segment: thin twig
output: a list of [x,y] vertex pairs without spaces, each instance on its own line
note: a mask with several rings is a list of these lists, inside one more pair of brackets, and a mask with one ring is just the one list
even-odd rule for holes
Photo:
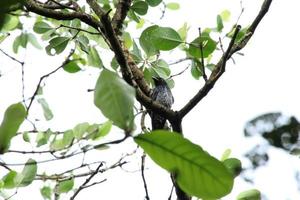
[[168,79],[170,79],[176,76],[178,76],[184,73],[190,66],[189,64],[187,67],[180,72],[176,74],[171,75]]
[[80,28],[78,28],[74,27],[61,24],[55,29],[63,28],[67,28],[79,31],[80,33],[80,31],[83,32],[94,35],[101,35],[101,33],[97,32],[93,32]]
[[[74,200],[77,195],[78,195],[80,191],[84,189],[85,187],[91,180],[100,170],[100,169],[103,165],[103,163],[100,163],[94,172],[90,174],[90,175],[85,181],[74,193],[70,199],[70,200]],[[104,182],[103,180],[102,182]]]
[[144,173],[145,165],[145,159],[146,155],[144,151],[143,154],[141,157],[141,174],[143,182],[146,195],[145,198],[146,200],[150,200],[149,193],[148,194],[148,189]]
[[207,76],[205,72],[205,67],[204,58],[203,51],[203,47],[202,34],[200,26],[198,29],[199,33],[199,37],[200,43],[199,45],[201,57],[201,68],[200,72],[201,71],[203,75],[203,79],[204,79],[206,83],[207,79]]
[[20,65],[24,65],[24,62],[21,61],[10,55],[4,51],[5,50],[0,49],[1,52],[8,57],[14,61],[20,64]]
[[30,99],[29,105],[27,107],[27,113],[29,113],[30,108],[34,100],[37,95],[40,88],[41,84],[43,80],[56,72],[60,69],[66,64],[69,62],[70,58],[73,54],[75,50],[76,49],[72,49],[67,57],[60,66],[55,69],[49,73],[46,74],[41,77],[40,78],[40,79],[36,88],[36,89],[34,93]]

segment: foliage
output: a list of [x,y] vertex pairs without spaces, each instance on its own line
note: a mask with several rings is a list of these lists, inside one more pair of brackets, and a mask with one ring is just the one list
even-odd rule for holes
[[[217,199],[229,194],[233,186],[234,177],[241,172],[241,163],[237,158],[230,158],[230,152],[226,150],[220,162],[197,145],[182,136],[181,123],[186,114],[190,112],[213,87],[225,70],[226,62],[236,52],[245,46],[253,34],[257,25],[267,11],[272,1],[266,0],[259,14],[252,24],[243,28],[234,23],[230,31],[225,29],[226,23],[230,22],[230,11],[226,10],[217,15],[215,28],[199,29],[199,35],[189,35],[189,26],[186,22],[178,31],[173,28],[149,23],[147,16],[151,10],[162,10],[162,18],[166,12],[181,9],[177,2],[165,2],[161,0],[140,0],[128,1],[88,0],[84,3],[76,1],[48,1],[44,3],[31,0],[14,0],[0,3],[0,43],[7,39],[12,32],[15,37],[12,43],[12,50],[17,55],[21,49],[27,49],[29,44],[38,49],[43,49],[51,57],[70,52],[60,66],[41,77],[34,93],[27,100],[23,91],[23,102],[11,105],[6,111],[0,129],[0,153],[41,154],[53,155],[54,160],[66,160],[80,154],[84,155],[96,149],[107,152],[108,145],[121,143],[131,136],[157,164],[172,174],[178,200],[194,197],[206,199]],[[64,131],[41,130],[33,124],[33,130],[17,132],[26,117],[30,122],[32,104],[37,102],[41,105],[45,121],[51,121],[55,116],[42,91],[47,78],[62,69],[67,73],[74,74],[87,70],[89,65],[100,72],[100,74],[93,90],[94,104],[106,119],[103,123],[81,122]],[[91,163],[85,163],[61,173],[48,174],[38,170],[39,164],[53,160],[35,160],[31,158],[25,163],[17,164],[24,165],[23,171],[19,172],[7,166],[6,162],[0,163],[9,172],[0,179],[0,196],[7,189],[29,186],[35,180],[49,181],[39,190],[44,199],[59,199],[61,194],[68,193],[73,200],[81,190],[100,183],[106,180],[90,183],[95,175],[125,165],[124,156],[110,166],[104,165],[105,161],[96,160]],[[197,94],[181,109],[176,111],[166,108],[151,99],[152,77],[157,76],[167,79],[169,85],[174,86],[171,65],[163,55],[175,52],[185,57],[182,61],[188,60],[191,65],[191,74],[196,80],[203,78],[204,83]],[[149,132],[143,126],[145,118],[145,110],[158,113],[166,118],[171,124],[173,132],[162,130]],[[10,141],[19,136],[33,147],[33,151],[14,150],[10,149]],[[102,138],[115,129],[124,131],[124,138],[103,142]],[[132,24],[138,29],[142,29],[137,44],[133,32],[127,32]],[[249,196],[258,198],[257,191],[240,194],[239,199]],[[29,18],[34,21],[32,28],[27,28],[22,25],[24,20]],[[24,63],[5,53],[10,58],[19,63],[24,71]],[[138,116],[142,113],[140,131],[137,125]],[[225,51],[221,39],[221,37],[229,44]],[[86,177],[85,181],[79,185],[76,181],[81,177]],[[221,54],[218,61],[212,57]],[[143,178],[147,194],[146,182]],[[110,60],[110,65],[105,61]],[[141,109],[137,108],[138,102]]]

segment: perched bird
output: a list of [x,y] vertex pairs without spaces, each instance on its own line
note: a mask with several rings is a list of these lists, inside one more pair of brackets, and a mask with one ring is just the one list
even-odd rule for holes
[[[153,78],[155,86],[152,92],[151,97],[153,100],[158,102],[168,108],[172,108],[171,107],[174,101],[174,99],[170,89],[165,80],[159,77],[155,77]],[[166,118],[153,111],[150,112],[150,113],[152,125],[152,130],[160,129],[164,129],[166,121]]]

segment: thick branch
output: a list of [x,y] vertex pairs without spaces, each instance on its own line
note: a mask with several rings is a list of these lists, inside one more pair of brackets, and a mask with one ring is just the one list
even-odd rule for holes
[[112,19],[112,25],[117,34],[119,34],[122,27],[124,21],[130,8],[130,6],[132,2],[132,0],[119,0],[119,2],[117,6],[116,11]]
[[87,24],[98,30],[98,28],[101,28],[101,24],[93,17],[92,16],[85,13],[79,12],[66,12],[58,11],[50,9],[44,8],[37,4],[35,1],[31,0],[26,0],[24,5],[28,11],[47,17],[59,20],[69,20],[78,19]]
[[238,32],[240,28],[241,27],[237,26],[235,32],[227,49],[213,71],[208,80],[205,84],[191,100],[178,112],[178,117],[182,118],[194,108],[208,93],[214,86],[216,82],[225,71],[226,63],[229,58],[236,52],[245,47],[248,42],[252,36],[256,28],[262,19],[268,11],[270,6],[272,2],[272,0],[265,0],[262,6],[260,11],[257,16],[254,20],[249,28],[247,33],[244,39],[237,43],[235,43],[235,40],[237,36]]

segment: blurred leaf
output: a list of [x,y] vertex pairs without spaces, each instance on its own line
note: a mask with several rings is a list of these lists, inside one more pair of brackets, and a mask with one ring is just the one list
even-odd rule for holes
[[30,33],[27,34],[28,38],[28,42],[29,42],[35,47],[38,49],[42,49],[42,47],[37,40],[34,34]]
[[201,70],[199,69],[201,69],[201,65],[200,61],[199,61],[195,59],[193,59],[192,62],[191,69],[191,73],[193,77],[197,80],[199,80],[199,79],[203,74]]
[[53,118],[53,114],[50,108],[49,107],[48,103],[47,103],[46,99],[42,98],[40,98],[37,100],[38,102],[42,107],[44,116],[47,121],[51,120]]
[[140,21],[140,17],[136,15],[134,11],[133,10],[129,10],[128,13],[128,17],[133,20],[137,23],[141,22]]
[[220,15],[223,21],[227,21],[226,22],[230,20],[230,18],[231,14],[229,10],[226,10],[222,11]]
[[20,38],[20,45],[24,48],[26,48],[28,43],[28,33],[21,33]]
[[23,132],[22,137],[24,141],[30,143],[30,139],[29,134],[28,132]]
[[113,121],[115,125],[122,129],[126,131],[133,131],[133,108],[135,96],[135,91],[133,87],[129,85],[115,73],[104,69],[101,73],[98,79],[95,87],[94,98],[94,103],[101,111],[104,116]]
[[1,30],[0,28],[1,32],[8,32],[13,30],[16,29],[19,23],[19,18],[16,16],[11,15],[9,14],[5,14],[3,17],[3,22]]
[[8,149],[9,148],[11,139],[15,136],[20,126],[26,118],[27,114],[26,110],[22,103],[11,104],[6,110],[0,127],[0,154],[1,154],[5,153]]
[[69,180],[67,180],[60,182],[59,183],[57,187],[57,191],[59,194],[64,193],[66,193],[73,189],[74,185],[74,180],[73,178]]
[[145,20],[143,19],[139,19],[139,21],[136,25],[136,29],[139,29],[143,27],[145,23]]
[[219,15],[217,15],[217,31],[220,32],[222,31],[224,27],[222,17]]
[[47,200],[51,200],[52,193],[52,189],[48,186],[43,186],[40,190],[40,192],[43,198]]
[[221,161],[223,161],[229,158],[231,154],[231,149],[226,149],[223,153],[221,159]]
[[159,53],[159,51],[154,47],[152,39],[152,33],[158,26],[154,25],[156,26],[151,26],[145,29],[142,33],[139,39],[140,46],[141,46],[144,51],[149,57],[155,55]]
[[138,64],[139,63],[143,60],[141,52],[139,48],[133,39],[133,50],[131,52],[133,58],[135,62],[136,63]]
[[46,32],[51,30],[53,29],[50,25],[45,22],[41,21],[39,21],[35,23],[33,27],[33,29],[36,33],[41,34],[46,33]]
[[233,175],[235,177],[236,177],[240,174],[242,170],[242,166],[241,161],[235,158],[227,158],[229,159],[225,159],[223,162],[224,164],[227,168]]
[[0,13],[2,13],[16,10],[21,8],[24,2],[24,0],[1,0],[0,3]]
[[189,28],[186,22],[185,22],[181,28],[177,31],[180,36],[184,42],[185,40],[186,42],[187,35]]
[[37,164],[35,160],[31,159],[29,159],[26,163],[21,173],[19,174],[18,175],[19,185],[17,186],[22,187],[24,187],[30,185],[33,181],[36,175],[37,171]]
[[250,189],[252,190],[248,190],[241,193],[237,196],[237,200],[261,200],[261,194],[259,190],[255,189]]
[[210,155],[199,146],[182,137],[181,135],[163,130],[155,131],[145,134],[141,134],[133,139],[137,142],[154,161],[163,168],[170,172],[175,173],[177,183],[181,189],[190,195],[206,199],[214,199],[223,197],[231,191],[233,184],[233,178],[231,174],[222,163]]
[[38,134],[36,136],[36,140],[35,140],[37,144],[37,147],[39,147],[48,143],[49,139],[52,134],[52,132],[49,128],[46,132],[38,132]]
[[72,130],[68,130],[63,133],[63,138],[57,139],[57,137],[53,140],[50,146],[50,149],[53,150],[61,150],[71,145],[74,138],[74,135]]
[[154,7],[159,5],[162,1],[163,0],[146,0],[146,1],[150,6]]
[[49,55],[55,55],[52,53],[52,49],[56,50],[55,51],[55,54],[59,54],[63,52],[68,44],[68,43],[70,40],[70,38],[68,37],[56,37],[54,38],[49,41],[49,45],[46,47],[46,51],[48,54]]
[[128,32],[124,32],[122,36],[124,43],[125,46],[129,49],[132,45],[133,44],[130,34]]
[[77,63],[76,61],[72,60],[68,61],[70,62],[66,62],[68,63],[64,65],[63,68],[66,72],[73,73],[77,73],[75,72],[81,71],[81,69]]
[[169,2],[171,3],[167,3],[166,6],[168,9],[173,10],[177,10],[181,7],[180,6],[178,3],[174,2]]
[[16,188],[18,184],[16,178],[18,174],[16,171],[13,170],[11,171],[2,178],[3,184],[4,182],[3,188],[8,189]]
[[140,15],[145,15],[147,13],[148,9],[148,4],[146,2],[142,1],[135,1],[131,7],[131,9],[135,12]]
[[75,138],[78,140],[80,140],[84,135],[89,127],[90,126],[88,122],[84,122],[84,123],[77,124],[73,129],[73,133]]
[[82,35],[80,35],[80,36],[76,38],[79,43],[80,49],[86,53],[89,54],[89,40],[86,36]]
[[89,54],[87,56],[88,61],[88,65],[99,68],[102,68],[103,66],[102,60],[101,59],[96,48],[94,47],[90,47],[89,52]]
[[113,123],[113,122],[109,120],[109,121],[106,122],[99,127],[98,130],[94,136],[93,134],[93,140],[96,140],[107,135],[110,131],[112,127]]

